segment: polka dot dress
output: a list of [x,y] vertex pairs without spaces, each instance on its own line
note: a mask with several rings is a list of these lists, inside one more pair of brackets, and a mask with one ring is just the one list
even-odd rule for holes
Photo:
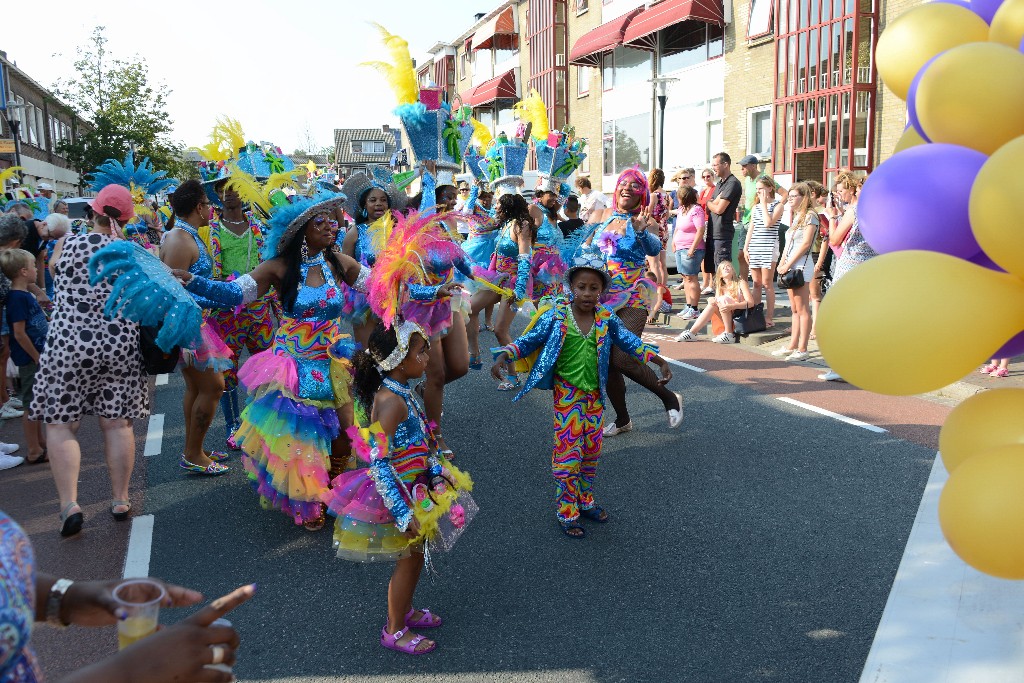
[[111,291],[111,284],[104,281],[95,286],[89,285],[87,265],[91,255],[114,240],[110,236],[93,233],[67,236],[58,260],[54,266],[55,306],[34,386],[34,394],[30,409],[30,418],[50,424],[78,422],[84,415],[94,415],[110,419],[147,417],[149,413],[148,379],[143,371],[139,345],[138,326],[119,317],[107,321],[102,310]]

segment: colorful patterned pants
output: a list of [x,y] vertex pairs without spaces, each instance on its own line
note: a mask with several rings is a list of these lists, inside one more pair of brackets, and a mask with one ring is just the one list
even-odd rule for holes
[[270,294],[254,301],[238,311],[226,309],[211,313],[208,320],[234,354],[231,368],[225,371],[225,391],[231,391],[238,385],[237,372],[242,350],[247,348],[251,356],[269,348],[273,341],[277,325],[275,313],[276,294]]
[[602,429],[603,407],[600,390],[584,391],[556,376],[554,380],[554,446],[552,460],[552,472],[556,482],[557,517],[560,521],[567,522],[579,518],[580,510],[595,507],[592,489],[602,446]]

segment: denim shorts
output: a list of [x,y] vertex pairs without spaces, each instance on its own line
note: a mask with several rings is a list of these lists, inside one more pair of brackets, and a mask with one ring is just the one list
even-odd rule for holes
[[674,251],[678,275],[696,276],[700,274],[701,265],[704,259],[705,249],[695,249],[692,257],[688,256],[688,250],[683,249]]

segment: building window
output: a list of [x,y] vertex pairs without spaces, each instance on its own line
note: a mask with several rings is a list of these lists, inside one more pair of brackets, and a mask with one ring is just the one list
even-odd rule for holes
[[603,57],[603,89],[607,90],[649,80],[651,76],[651,61],[653,57],[653,53],[624,46],[619,46],[612,52],[605,53]]
[[668,73],[695,65],[723,55],[723,28],[697,21],[684,23],[681,28],[677,26],[662,33],[663,54],[659,60],[659,75],[664,75]]
[[42,149],[47,150],[46,135],[46,127],[43,110],[41,108],[37,108],[35,112],[36,118],[36,123],[38,138],[38,146]]
[[576,0],[575,4],[576,6],[576,15],[578,16],[583,14],[587,12],[589,8],[589,0]]
[[40,146],[38,137],[36,121],[35,108],[33,105],[29,104],[24,110],[26,114],[28,134],[28,142],[33,145]]
[[[28,134],[25,115],[26,109],[22,106],[16,107],[16,117],[20,125],[19,132],[19,137],[22,142],[28,142]],[[15,96],[15,100],[18,105],[24,105],[24,99],[20,96]]]
[[592,76],[591,67],[587,66],[577,66],[577,81],[578,85],[577,92],[578,97],[582,97],[589,94],[590,83]]
[[771,106],[767,106],[748,110],[748,118],[747,153],[763,158],[768,158],[771,154],[771,133],[772,129],[771,120]]
[[603,123],[603,175],[614,175],[637,164],[642,168],[648,168],[650,159],[650,130],[651,118],[649,114],[642,114]]
[[381,141],[352,141],[352,153],[356,154],[373,155],[381,155],[385,153],[385,143]]
[[[774,4],[774,0],[751,0],[747,31],[747,39],[749,40],[765,36],[771,33],[772,27],[772,19]],[[831,0],[824,0],[828,2]]]
[[470,57],[470,53],[468,50],[464,50],[460,55],[459,76],[460,80],[464,80],[469,72]]

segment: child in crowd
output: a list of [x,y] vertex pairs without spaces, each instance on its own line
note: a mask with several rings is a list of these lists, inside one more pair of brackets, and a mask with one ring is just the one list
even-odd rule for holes
[[425,543],[436,537],[445,514],[459,530],[466,524],[465,511],[457,499],[472,488],[472,479],[442,457],[433,427],[408,383],[425,373],[430,345],[428,336],[417,324],[397,324],[389,329],[379,322],[369,337],[366,350],[355,355],[354,398],[370,408],[368,429],[348,429],[357,452],[370,466],[341,474],[333,481],[327,502],[329,511],[337,517],[334,535],[338,558],[359,562],[397,561],[388,589],[388,617],[380,639],[382,647],[413,655],[422,655],[434,650],[437,644],[409,630],[439,627],[443,619],[426,609],[414,609],[412,599],[424,564]]
[[[653,362],[661,368],[660,384],[666,384],[672,376],[669,366],[652,347],[630,332],[614,312],[598,303],[611,282],[600,252],[583,252],[566,275],[570,290],[569,301],[559,300],[551,308],[542,307],[524,335],[507,346],[495,350],[495,362],[491,370],[493,376],[501,377],[507,362],[526,359],[537,353],[524,388],[513,400],[518,400],[536,386],[554,391],[554,442],[552,472],[556,482],[557,520],[564,534],[572,538],[584,538],[585,531],[578,521],[580,517],[601,523],[609,521],[609,514],[594,502],[593,485],[601,451],[603,411],[612,344],[644,362]],[[682,409],[682,397],[676,394]]]
[[[649,325],[655,325],[659,315],[667,315],[671,314],[673,302],[672,296],[668,288],[663,284],[656,284],[658,299],[657,297],[656,305],[652,306],[647,323]],[[654,281],[655,274],[649,270],[645,276]]]
[[723,261],[717,268],[715,276],[715,296],[709,299],[706,307],[694,321],[691,327],[678,335],[675,341],[686,342],[698,341],[697,335],[701,329],[705,328],[717,310],[726,329],[711,340],[716,343],[728,344],[735,343],[733,311],[750,307],[757,304],[746,281],[738,278],[730,261]]
[[986,374],[994,378],[1006,378],[1009,374],[1008,365],[1010,358],[993,358],[989,363],[980,370],[981,374]]
[[[35,296],[27,291],[29,284],[36,282],[38,272],[35,257],[27,251],[20,249],[10,249],[0,253],[0,269],[11,282],[11,290],[7,297],[5,310],[10,333],[10,357],[18,368],[20,387],[19,397],[26,409],[30,406],[35,375],[38,368],[39,356],[44,347],[48,326],[47,319]],[[26,462],[30,464],[39,464],[47,461],[45,437],[42,422],[30,420],[27,413],[22,416],[24,434],[28,447]]]

